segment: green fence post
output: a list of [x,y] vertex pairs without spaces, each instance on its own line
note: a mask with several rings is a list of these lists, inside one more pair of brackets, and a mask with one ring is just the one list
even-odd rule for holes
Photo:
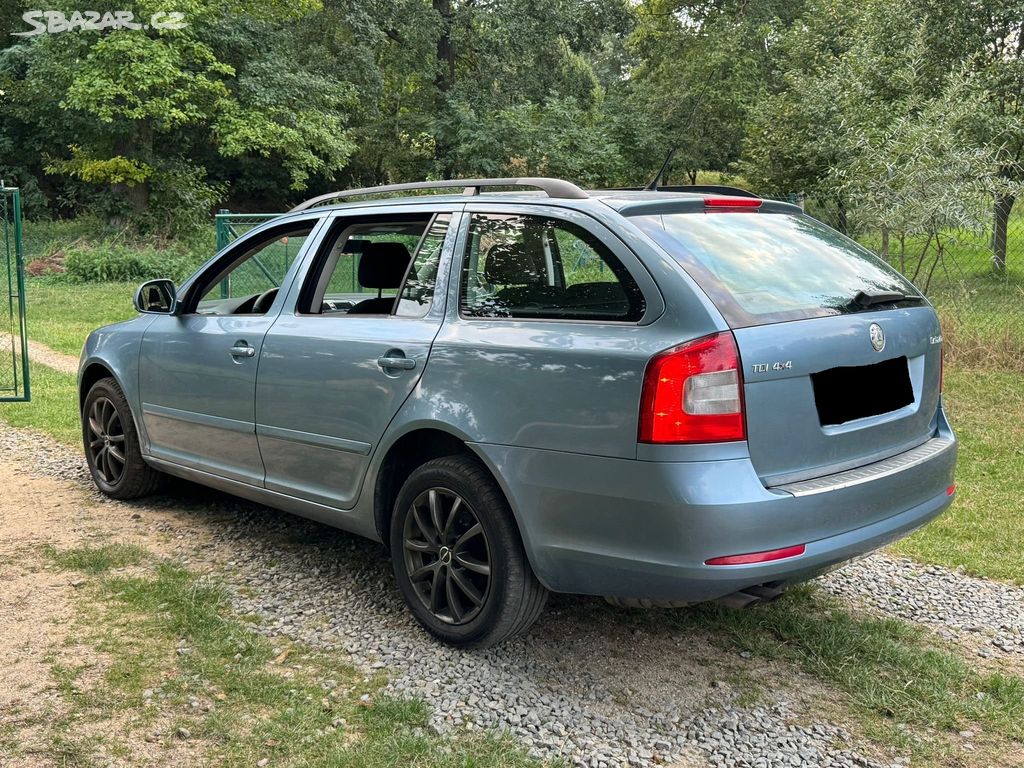
[[[222,208],[215,217],[216,249],[219,254],[230,242],[230,209]],[[230,294],[230,277],[226,277],[221,283],[221,298],[229,298]]]
[[[25,259],[22,238],[22,215],[20,190],[0,185],[0,208],[2,212],[0,224],[4,248],[0,254],[6,263],[7,277],[6,294],[7,310],[10,315],[10,328],[5,328],[11,335],[10,355],[12,376],[9,389],[5,380],[3,392],[14,392],[9,396],[0,394],[0,402],[28,402],[31,395],[26,313],[27,307],[25,292]],[[12,338],[17,332],[19,339]]]
[[20,190],[15,188],[13,196],[15,248],[16,267],[22,359],[23,397],[26,401],[31,401],[28,348],[27,325],[27,305],[25,293],[25,272],[24,253],[22,239],[22,214],[20,194]]

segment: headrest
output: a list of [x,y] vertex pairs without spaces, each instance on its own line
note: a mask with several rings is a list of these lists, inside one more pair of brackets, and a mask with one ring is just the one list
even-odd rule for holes
[[367,288],[386,289],[395,289],[400,287],[411,260],[411,256],[407,247],[400,242],[368,242],[364,247],[358,265],[358,279],[360,286]]
[[342,252],[347,254],[362,253],[365,249],[365,248],[371,241],[360,239],[350,239],[345,242]]
[[507,286],[533,285],[546,282],[533,255],[521,243],[500,243],[491,247],[487,253],[484,271],[484,277],[489,284]]

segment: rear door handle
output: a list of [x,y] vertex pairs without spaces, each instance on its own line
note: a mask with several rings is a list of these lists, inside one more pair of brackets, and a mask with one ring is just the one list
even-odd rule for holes
[[253,357],[256,353],[256,349],[243,341],[240,341],[230,348],[229,352],[232,357]]
[[390,369],[411,370],[416,367],[416,360],[402,356],[384,356],[377,359],[377,364],[384,370]]

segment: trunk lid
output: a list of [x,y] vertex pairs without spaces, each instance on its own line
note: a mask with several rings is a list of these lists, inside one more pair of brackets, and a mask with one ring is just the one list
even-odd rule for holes
[[742,367],[746,433],[751,461],[766,486],[780,485],[851,469],[906,451],[927,440],[936,429],[942,342],[936,314],[910,281],[865,248],[793,207],[768,201],[707,198],[664,210],[639,209],[631,219],[667,251],[713,301],[734,334]]
[[[769,487],[850,469],[906,451],[928,440],[936,428],[941,358],[941,337],[935,312],[928,305],[884,311],[871,311],[735,329],[734,333],[743,367],[746,426],[751,461],[763,482]],[[878,351],[879,330],[884,338],[884,346]]]

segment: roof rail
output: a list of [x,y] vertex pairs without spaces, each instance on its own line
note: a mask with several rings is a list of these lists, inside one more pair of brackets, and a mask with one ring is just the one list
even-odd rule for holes
[[345,190],[324,194],[310,199],[294,207],[290,212],[302,211],[332,200],[404,191],[455,188],[462,188],[465,196],[479,195],[482,189],[488,187],[499,187],[522,186],[540,189],[552,198],[575,199],[587,199],[589,195],[573,183],[559,179],[538,177],[516,178],[460,179],[424,182],[403,183]]

